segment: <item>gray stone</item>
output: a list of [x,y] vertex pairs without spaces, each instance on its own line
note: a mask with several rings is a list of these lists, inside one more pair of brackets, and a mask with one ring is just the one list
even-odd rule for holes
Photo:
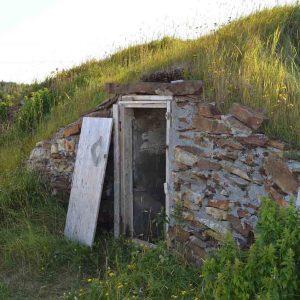
[[212,216],[214,219],[219,220],[227,220],[227,212],[221,209],[220,209],[213,207],[206,207],[206,212],[207,214]]
[[222,115],[221,117],[225,124],[230,128],[233,135],[245,136],[245,137],[250,135],[252,134],[252,130],[248,127],[232,116],[230,115]]
[[256,206],[260,206],[261,201],[261,197],[266,197],[268,196],[267,192],[266,192],[264,187],[259,185],[253,184],[252,183],[249,187],[248,192],[248,197],[249,201]]
[[38,161],[48,159],[50,158],[50,151],[47,149],[40,147],[36,147],[38,148],[34,148],[31,153],[29,159],[33,161],[35,160]]
[[175,161],[189,166],[193,166],[197,161],[201,152],[202,151],[194,147],[192,147],[176,146],[174,151]]

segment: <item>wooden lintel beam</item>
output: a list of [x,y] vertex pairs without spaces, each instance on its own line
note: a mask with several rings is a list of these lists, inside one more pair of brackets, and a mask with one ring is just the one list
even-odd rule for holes
[[194,80],[192,81],[180,81],[171,83],[151,82],[142,82],[125,84],[111,83],[106,84],[105,89],[109,94],[117,94],[121,95],[134,94],[163,95],[177,96],[190,95],[198,95],[202,93],[203,89],[203,82],[200,80]]

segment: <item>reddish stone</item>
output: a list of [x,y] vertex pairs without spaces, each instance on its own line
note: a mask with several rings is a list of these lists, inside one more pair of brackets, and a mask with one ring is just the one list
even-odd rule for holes
[[188,123],[187,119],[183,117],[179,117],[178,121],[179,119],[179,123],[180,122],[188,124]]
[[240,208],[237,210],[237,213],[240,219],[241,218],[249,217],[250,215],[248,212]]
[[74,152],[75,150],[75,143],[71,141],[65,140],[64,143],[64,147],[67,152]]
[[241,220],[237,217],[231,216],[233,215],[228,215],[227,218],[227,220],[231,223],[232,227],[232,228],[245,237],[248,237],[250,232],[252,229],[250,225],[246,223],[241,223]]
[[208,201],[208,206],[209,206],[225,210],[228,210],[230,205],[228,204],[230,204],[228,200],[223,200],[211,199],[209,200]]
[[73,123],[69,125],[65,128],[64,129],[64,133],[63,131],[64,137],[72,136],[70,135],[75,135],[79,134],[81,129],[81,124],[82,126],[81,122],[76,122],[74,123]]
[[258,147],[256,146],[262,147],[266,146],[269,140],[268,137],[262,134],[255,134],[247,137],[237,137],[237,140],[243,144],[251,146],[253,146]]
[[267,144],[272,147],[283,151],[287,149],[287,147],[285,143],[279,141],[273,140],[269,140]]
[[179,139],[187,140],[191,140],[191,137],[183,135],[179,135]]
[[229,139],[218,139],[216,142],[217,146],[223,148],[227,147],[237,150],[242,150],[243,148],[243,147],[240,143],[233,141],[235,140]]
[[199,169],[197,170],[212,170],[216,171],[221,169],[221,165],[219,163],[210,161],[205,159],[199,159],[195,165],[193,165]]
[[251,165],[253,164],[254,160],[254,156],[252,154],[248,154],[247,156],[246,154],[245,160],[246,164]]
[[277,191],[273,186],[272,188],[272,183],[268,181],[266,181],[264,185],[264,186],[266,190],[274,201],[279,205],[283,207],[287,207],[288,205],[288,204],[284,199],[284,195],[283,195]]
[[215,115],[220,115],[220,113],[214,104],[210,103],[200,103],[202,104],[198,104],[198,114],[205,117],[210,118],[214,118]]
[[264,168],[267,175],[271,177],[273,182],[285,193],[295,193],[295,195],[298,191],[299,183],[294,177],[293,174],[285,163],[281,158],[277,157],[274,155],[270,155],[265,159],[264,164]]
[[231,132],[229,128],[223,123],[218,120],[207,118],[200,116],[195,116],[193,119],[193,126],[196,130],[203,131],[208,133],[221,134],[230,134]]
[[174,226],[170,226],[168,232],[169,238],[174,239],[175,239],[180,242],[185,242],[189,239],[190,233],[182,229],[180,226],[176,225]]
[[237,119],[251,128],[255,130],[257,130],[262,124],[266,119],[266,116],[262,113],[260,111],[256,111],[235,102],[232,106],[230,111],[233,116],[237,118]]

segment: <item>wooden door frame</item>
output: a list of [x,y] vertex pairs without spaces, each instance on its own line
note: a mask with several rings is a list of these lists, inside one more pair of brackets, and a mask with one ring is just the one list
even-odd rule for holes
[[[169,163],[169,149],[171,118],[171,104],[172,96],[151,96],[129,95],[121,97],[118,103],[113,106],[114,132],[114,235],[116,239],[121,235],[128,235],[133,238],[133,181],[132,158],[132,141],[132,130],[133,110],[136,108],[162,108],[166,109],[166,182],[164,187],[165,193],[165,204],[166,216],[169,221],[170,217],[170,201],[169,197],[170,191],[169,184],[170,180]],[[166,233],[168,228],[168,221],[165,227]]]

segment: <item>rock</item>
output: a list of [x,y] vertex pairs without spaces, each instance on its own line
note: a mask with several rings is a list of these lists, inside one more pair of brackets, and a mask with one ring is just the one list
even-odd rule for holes
[[252,227],[248,224],[243,222],[237,217],[230,215],[228,215],[227,218],[230,223],[231,223],[232,227],[232,228],[245,237],[248,237],[250,232],[252,229]]
[[241,144],[237,142],[232,139],[226,139],[220,138],[222,139],[217,139],[216,142],[217,146],[223,148],[228,148],[226,147],[236,150],[242,150],[243,148],[242,144]]
[[174,153],[175,159],[176,162],[181,163],[185,165],[192,166],[198,161],[199,157],[200,154],[204,152],[195,147],[183,146],[176,146],[175,149]]
[[51,146],[51,151],[50,149],[51,156],[52,156],[59,153],[58,146],[58,144],[57,143],[53,143]]
[[227,220],[227,212],[223,210],[213,207],[206,207],[206,213],[212,216],[214,219],[219,220]]
[[264,168],[266,173],[272,180],[284,193],[289,194],[287,193],[292,193],[296,194],[298,192],[299,182],[297,182],[293,175],[293,174],[283,160],[279,158],[274,155],[269,155],[264,161]]
[[230,111],[232,115],[240,121],[248,126],[253,129],[256,130],[260,128],[263,122],[267,120],[266,116],[262,113],[260,111],[256,111],[249,108],[238,103],[234,103],[231,108]]
[[246,211],[240,208],[237,209],[237,214],[239,218],[243,218],[250,217],[250,216],[249,212]]
[[211,199],[209,200],[208,201],[208,206],[224,210],[228,210],[230,206],[230,204],[229,200],[223,200]]
[[223,235],[226,235],[228,231],[229,225],[230,224],[226,221],[220,221],[214,220],[210,218],[205,217],[202,213],[199,213],[195,218],[195,220],[209,228]]
[[228,172],[238,176],[248,181],[251,181],[251,179],[247,174],[247,173],[236,167],[232,164],[226,162],[222,162],[221,164],[224,170]]
[[64,137],[68,137],[70,136],[79,134],[81,129],[81,124],[82,126],[81,121],[76,121],[78,122],[73,123],[66,127],[64,129],[63,133]]
[[225,116],[221,116],[221,118],[227,126],[228,127],[229,127],[232,134],[235,135],[244,136],[248,136],[252,134],[252,130],[248,127],[242,123],[232,116],[231,115],[227,115]]
[[265,184],[265,188],[267,192],[268,192],[270,196],[279,206],[284,207],[288,207],[288,202],[284,200],[284,195],[280,193],[273,187],[271,182],[266,181]]
[[30,155],[30,160],[35,161],[48,160],[50,157],[50,151],[47,149],[40,147],[38,147],[33,149]]
[[299,188],[296,201],[296,206],[299,207],[300,205],[300,188]]
[[247,137],[237,137],[237,140],[241,143],[245,145],[251,146],[254,147],[265,147],[269,140],[268,137],[263,134],[255,134]]
[[201,171],[206,170],[210,170],[210,171],[214,170],[216,171],[221,169],[221,165],[219,163],[211,161],[204,159],[198,159],[198,160],[194,166],[195,167],[199,170]]
[[[190,241],[187,245],[187,246],[190,251],[187,252],[191,252],[187,254],[190,255],[194,258],[196,257],[196,259],[203,258],[206,256],[205,245],[200,242],[202,241],[194,236],[192,236],[190,237]],[[201,245],[203,246],[200,246]]]
[[287,150],[287,145],[284,143],[279,141],[273,140],[269,140],[267,143],[268,146],[278,149],[282,151]]
[[210,229],[208,229],[204,231],[204,234],[218,241],[219,241],[223,242],[224,240],[224,235],[221,234]]
[[74,141],[70,141],[66,140],[64,142],[64,147],[65,151],[72,153],[76,152],[75,151],[75,145]]
[[197,205],[197,207],[201,206],[203,200],[205,196],[204,193],[198,193],[191,191],[193,190],[188,190],[183,193],[182,198],[185,202],[185,200],[190,200],[188,201],[192,202]]
[[265,188],[263,186],[255,184],[251,184],[248,189],[248,199],[253,203],[257,203],[256,206],[259,206],[260,204],[260,200],[262,197],[266,197],[267,195]]
[[192,213],[188,212],[183,212],[182,214],[182,218],[187,221],[193,221],[194,219],[194,215]]
[[290,171],[294,173],[300,173],[300,163],[299,161],[290,160],[287,164]]
[[168,235],[171,240],[174,239],[178,241],[179,242],[185,242],[189,240],[190,233],[184,230],[181,226],[177,225],[173,225],[175,226],[169,226]]
[[198,104],[198,107],[197,114],[204,117],[210,118],[214,118],[215,115],[220,115],[220,113],[218,109],[216,108],[215,104],[211,103],[200,103],[202,104]]
[[198,115],[193,118],[193,126],[196,130],[214,134],[230,134],[231,132],[229,128],[221,121],[214,119],[206,118]]

